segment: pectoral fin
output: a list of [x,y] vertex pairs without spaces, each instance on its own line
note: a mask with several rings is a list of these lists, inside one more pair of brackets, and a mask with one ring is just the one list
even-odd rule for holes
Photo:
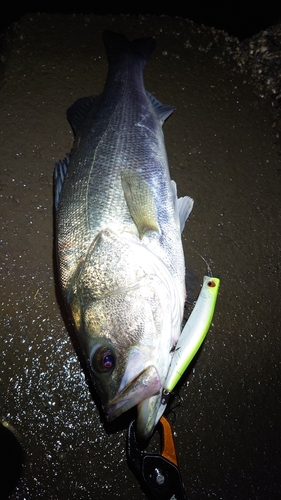
[[141,239],[146,233],[155,231],[160,233],[160,230],[157,219],[157,211],[152,190],[148,183],[143,179],[142,179],[138,173],[126,170],[121,173],[121,180],[124,194],[130,214],[138,230]]

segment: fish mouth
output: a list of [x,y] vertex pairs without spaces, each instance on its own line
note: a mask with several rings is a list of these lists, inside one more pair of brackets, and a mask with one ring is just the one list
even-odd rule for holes
[[138,412],[136,430],[138,437],[142,439],[148,439],[152,433],[155,426],[159,408],[161,401],[161,395],[162,383],[158,371],[154,365],[151,365],[145,369],[135,378],[120,392],[117,395],[109,404],[106,412],[109,423],[131,408],[137,405]]

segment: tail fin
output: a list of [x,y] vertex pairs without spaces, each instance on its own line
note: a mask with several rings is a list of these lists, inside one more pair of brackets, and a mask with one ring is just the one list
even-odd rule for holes
[[147,61],[155,49],[157,45],[156,41],[153,37],[136,39],[132,41],[130,41],[122,34],[114,32],[106,29],[103,33],[103,38],[109,63],[113,57],[122,53],[133,53],[138,54]]

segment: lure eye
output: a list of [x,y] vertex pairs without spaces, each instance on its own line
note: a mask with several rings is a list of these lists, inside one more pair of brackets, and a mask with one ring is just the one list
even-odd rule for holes
[[111,371],[115,366],[115,356],[111,349],[106,346],[105,346],[98,348],[95,352],[92,359],[92,366],[93,370],[101,373],[105,373]]

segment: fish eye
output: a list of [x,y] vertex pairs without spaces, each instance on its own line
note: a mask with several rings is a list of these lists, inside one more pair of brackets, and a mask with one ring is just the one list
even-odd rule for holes
[[94,354],[91,361],[91,365],[93,370],[101,373],[105,373],[111,371],[115,366],[115,356],[113,352],[110,348],[106,346],[102,346],[97,349]]

